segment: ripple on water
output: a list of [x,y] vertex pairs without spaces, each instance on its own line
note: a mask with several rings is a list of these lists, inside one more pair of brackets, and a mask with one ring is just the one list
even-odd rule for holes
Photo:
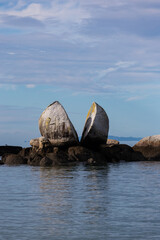
[[31,238],[35,240],[47,239],[66,239],[118,239],[122,240],[129,239],[158,239],[160,235],[159,223],[160,221],[159,205],[160,187],[160,163],[156,162],[125,163],[111,164],[105,167],[87,166],[82,165],[71,167],[45,168],[26,166],[9,167],[7,166],[0,166],[0,191],[1,195],[0,200],[0,239],[7,239],[26,240]]

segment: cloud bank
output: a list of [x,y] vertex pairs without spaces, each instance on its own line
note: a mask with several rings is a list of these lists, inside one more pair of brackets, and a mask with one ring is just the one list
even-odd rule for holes
[[158,0],[138,1],[116,0],[112,1],[106,0],[85,0],[80,1],[76,0],[60,1],[15,0],[13,1],[2,1],[0,8],[0,23],[1,27],[0,36],[0,83],[13,86],[17,84],[23,84],[28,88],[32,88],[39,84],[52,84],[56,87],[68,88],[72,90],[74,95],[80,93],[101,94],[113,94],[117,93],[121,97],[128,95],[125,99],[142,99],[136,96],[143,93],[146,97],[150,89],[144,86],[154,85],[154,90],[151,88],[152,94],[159,86],[159,68],[160,56],[159,52],[160,22],[160,4]]

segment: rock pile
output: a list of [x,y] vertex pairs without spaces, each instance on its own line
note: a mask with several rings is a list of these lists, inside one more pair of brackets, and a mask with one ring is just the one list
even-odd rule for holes
[[19,149],[18,153],[11,152],[3,154],[1,162],[9,165],[26,164],[34,166],[44,166],[67,165],[77,164],[79,162],[84,162],[87,164],[106,164],[109,162],[117,162],[122,160],[127,161],[141,161],[146,159],[140,152],[137,152],[127,145],[119,144],[116,142],[109,142],[106,144],[108,136],[109,126],[109,120],[107,115],[103,108],[96,103],[93,103],[87,115],[87,116],[82,136],[81,142],[79,142],[77,134],[66,112],[60,103],[56,101],[47,107],[41,115],[39,121],[39,129],[42,137],[30,140],[31,147],[27,148]]

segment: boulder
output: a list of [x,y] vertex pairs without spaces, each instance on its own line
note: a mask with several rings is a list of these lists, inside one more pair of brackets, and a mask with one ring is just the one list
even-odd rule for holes
[[40,138],[32,139],[30,141],[30,145],[34,148],[44,149],[48,148],[53,147],[49,140],[50,139],[48,139],[44,137],[38,137]]
[[81,146],[73,146],[68,149],[69,160],[80,162],[88,162],[88,164],[92,164],[95,163],[93,164],[107,163],[107,161],[106,156],[101,153],[101,152],[93,150],[94,149],[89,149],[85,147]]
[[160,161],[160,135],[155,135],[151,136],[145,137],[142,139],[137,143],[133,146],[134,151],[137,151],[142,153],[144,157],[145,157],[149,160],[154,160],[155,158],[155,160],[159,159]]
[[26,147],[28,148],[22,148],[22,149],[18,154],[23,157],[25,158],[26,157],[27,159],[30,154],[32,150],[32,148],[30,147]]
[[32,153],[29,158],[28,161],[28,165],[35,166],[40,166],[40,163],[42,159],[44,156],[39,155],[41,154],[36,153],[34,154]]
[[48,167],[53,165],[53,161],[51,159],[47,157],[43,157],[40,161],[40,166],[44,167]]
[[91,107],[87,115],[84,128],[82,135],[81,141],[82,145],[87,146],[93,146],[101,144],[105,144],[107,140],[109,128],[109,120],[107,115],[103,108],[96,103],[94,102]]
[[17,154],[6,154],[6,155],[2,157],[2,160],[5,164],[10,165],[16,165],[27,164],[27,160],[21,156]]
[[139,152],[135,152],[131,147],[125,144],[119,144],[110,146],[106,145],[101,145],[100,147],[100,151],[106,158],[108,162],[118,162],[123,160],[126,161],[142,161],[146,160],[144,156]]
[[62,151],[58,151],[57,153],[53,152],[52,153],[48,153],[47,152],[46,157],[52,161],[52,166],[60,166],[67,165],[71,162],[68,161],[68,156],[66,152]]
[[119,141],[117,140],[111,139],[107,139],[107,143],[106,141],[107,145],[115,145],[119,144]]
[[91,150],[86,148],[82,146],[71,146],[73,147],[69,147],[68,150],[69,160],[82,161],[82,162],[86,161],[90,158],[93,156],[91,155],[93,155]]
[[[42,136],[43,137],[49,141],[53,146],[57,146],[72,145],[76,144],[79,142],[77,133],[76,132],[66,112],[62,106],[58,101],[56,101],[49,105],[44,111],[41,115],[39,119],[39,129]],[[37,141],[38,145],[39,141]]]
[[18,146],[11,146],[5,145],[7,146],[0,146],[0,156],[2,156],[2,155],[7,153],[14,154],[18,154],[22,149],[22,147]]

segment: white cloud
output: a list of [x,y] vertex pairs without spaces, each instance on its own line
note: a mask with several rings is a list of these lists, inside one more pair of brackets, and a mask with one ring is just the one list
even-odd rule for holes
[[15,55],[17,53],[13,52],[9,52],[6,54],[11,55]]
[[134,101],[141,100],[145,97],[143,96],[132,96],[134,97],[129,97],[126,101],[130,102],[128,101]]
[[6,14],[9,16],[22,17],[22,18],[26,17],[30,17],[32,18],[43,22],[44,21],[50,22],[51,21],[57,21],[64,22],[81,23],[82,20],[90,18],[90,13],[86,10],[76,1],[76,2],[72,0],[64,3],[59,3],[59,1],[52,1],[51,4],[47,5],[46,3],[42,4],[38,3],[32,3],[25,7],[23,3],[23,8],[18,9],[20,8],[19,4],[13,9],[9,9],[5,11],[0,11],[1,15]]
[[26,88],[35,88],[36,85],[34,84],[28,84],[27,83]]

